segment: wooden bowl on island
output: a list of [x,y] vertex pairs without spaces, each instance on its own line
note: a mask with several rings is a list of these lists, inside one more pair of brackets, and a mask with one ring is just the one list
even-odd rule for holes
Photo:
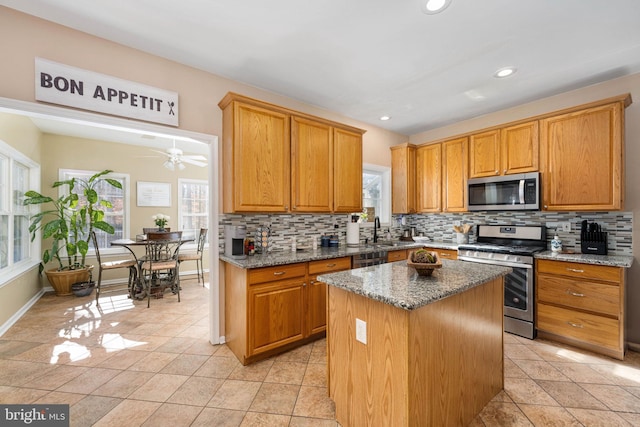
[[[434,270],[442,267],[442,263],[436,252],[427,251],[424,249],[420,249],[418,250],[410,252],[407,261],[407,265],[415,269],[420,276],[431,276]],[[432,262],[413,262],[414,254],[419,252],[427,252],[436,261]]]

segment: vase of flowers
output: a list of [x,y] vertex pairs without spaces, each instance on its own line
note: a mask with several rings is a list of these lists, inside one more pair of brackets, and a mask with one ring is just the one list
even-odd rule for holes
[[158,227],[159,231],[165,231],[165,227],[168,222],[168,220],[171,218],[167,215],[161,214],[157,214],[152,216],[152,218],[154,221],[156,226]]

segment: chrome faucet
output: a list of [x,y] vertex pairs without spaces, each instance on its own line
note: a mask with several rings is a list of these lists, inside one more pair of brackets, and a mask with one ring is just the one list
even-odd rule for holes
[[379,217],[376,216],[374,220],[373,242],[373,243],[377,243],[378,239],[378,237],[377,230],[380,229],[380,221]]

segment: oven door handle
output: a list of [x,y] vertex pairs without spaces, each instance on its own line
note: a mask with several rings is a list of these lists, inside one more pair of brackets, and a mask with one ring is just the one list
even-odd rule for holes
[[493,265],[513,267],[518,268],[533,269],[533,265],[506,261],[487,260],[474,258],[470,258],[462,256],[458,256],[458,260],[470,262],[480,263]]

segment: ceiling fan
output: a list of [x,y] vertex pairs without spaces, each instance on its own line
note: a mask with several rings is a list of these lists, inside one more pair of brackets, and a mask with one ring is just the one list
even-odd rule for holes
[[175,141],[174,139],[173,146],[166,149],[166,151],[161,151],[152,149],[152,151],[162,154],[168,157],[164,162],[163,166],[168,169],[173,171],[177,169],[180,170],[185,170],[185,163],[203,167],[207,166],[206,157],[199,155],[185,155],[181,149],[175,147]]

